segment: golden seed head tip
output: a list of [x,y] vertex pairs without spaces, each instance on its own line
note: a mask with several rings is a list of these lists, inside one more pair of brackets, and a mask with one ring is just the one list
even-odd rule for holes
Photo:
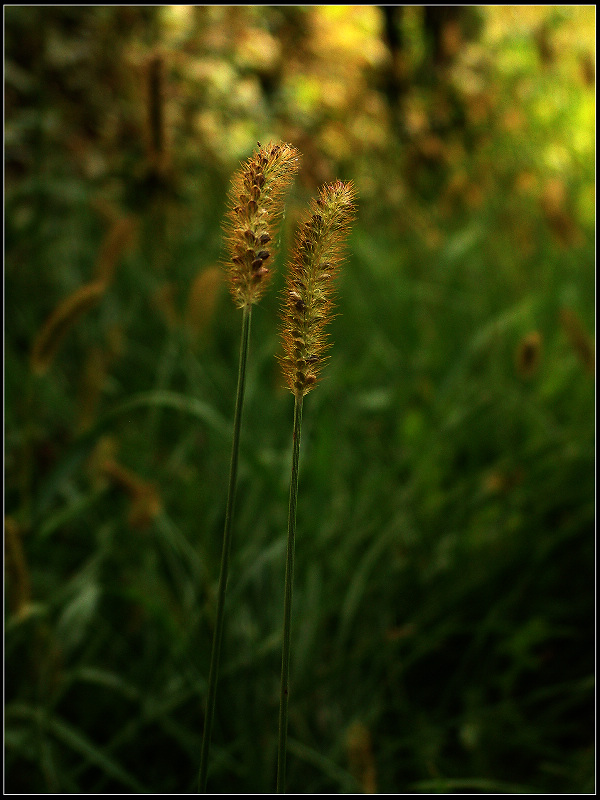
[[325,359],[325,353],[329,346],[326,340],[325,328],[332,316],[333,279],[341,262],[344,247],[355,212],[354,202],[356,195],[353,184],[337,181],[321,188],[318,199],[312,201],[309,212],[298,230],[295,248],[287,279],[284,301],[282,334],[284,355],[279,359],[289,388],[297,396],[306,394],[316,383]]
[[271,271],[263,263],[273,255],[271,243],[275,234],[275,227],[283,213],[283,196],[299,167],[299,152],[288,143],[278,144],[269,143],[265,146],[260,146],[233,176],[229,197],[229,208],[226,218],[225,226],[230,255],[228,265],[231,292],[236,304],[240,308],[258,302],[264,291],[271,276]]

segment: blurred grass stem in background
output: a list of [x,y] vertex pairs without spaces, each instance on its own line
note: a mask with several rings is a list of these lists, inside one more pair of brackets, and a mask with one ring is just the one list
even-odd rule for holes
[[244,395],[247,357],[249,348],[249,338],[252,306],[248,305],[243,308],[243,315],[237,390],[234,420],[229,482],[222,548],[221,564],[218,588],[216,615],[211,656],[203,737],[199,778],[199,788],[203,794],[206,790],[209,749],[214,715],[223,627],[225,598],[231,545],[231,533],[235,502],[240,434]]

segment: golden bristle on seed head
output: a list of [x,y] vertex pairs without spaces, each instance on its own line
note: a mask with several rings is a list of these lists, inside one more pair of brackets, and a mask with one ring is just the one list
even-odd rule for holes
[[284,301],[282,338],[284,354],[280,360],[287,385],[295,396],[300,397],[308,393],[316,382],[324,361],[324,353],[328,347],[325,336],[325,327],[331,317],[333,280],[342,259],[343,250],[355,212],[355,190],[351,182],[347,183],[339,181],[321,188],[319,198],[312,201],[309,214],[298,230],[296,244],[287,278]]
[[227,214],[225,228],[229,250],[228,270],[231,292],[239,309],[259,301],[271,276],[269,265],[272,260],[276,225],[283,212],[283,196],[299,167],[299,152],[288,144],[270,144],[260,147],[233,177],[229,198],[230,204]]

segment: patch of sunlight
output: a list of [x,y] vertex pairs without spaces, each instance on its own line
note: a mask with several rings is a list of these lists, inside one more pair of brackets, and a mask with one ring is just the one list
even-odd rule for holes
[[557,116],[570,104],[571,100],[566,87],[555,85],[553,90],[540,95],[532,105],[532,111],[538,122],[548,125],[553,125],[557,120]]
[[190,79],[198,81],[206,85],[209,91],[209,95],[215,99],[228,95],[232,91],[237,79],[237,73],[233,67],[227,62],[223,60],[214,58],[200,58],[189,62],[188,69],[188,75]]
[[498,70],[502,75],[507,76],[533,72],[537,69],[538,61],[538,57],[532,42],[528,37],[523,36],[519,38],[514,38],[508,43],[497,53],[496,64]]
[[230,101],[233,108],[237,110],[249,113],[255,112],[263,107],[263,99],[258,78],[254,76],[249,76],[238,81],[234,86],[231,94]]
[[548,19],[554,8],[560,10],[561,6],[535,6],[515,5],[511,6],[492,5],[481,7],[485,21],[483,37],[491,43],[498,43],[505,39],[531,32]]
[[334,158],[339,159],[348,158],[351,154],[350,142],[347,130],[341,125],[337,123],[331,123],[324,128],[321,135],[321,141],[324,151]]
[[246,120],[239,120],[228,125],[227,130],[227,134],[224,141],[228,155],[232,158],[242,159],[246,157],[252,150],[255,144],[257,136],[254,124],[250,121]]
[[485,21],[482,40],[492,45],[500,44],[509,40],[522,37],[533,38],[535,33],[544,25],[550,29],[552,41],[557,52],[563,54],[587,51],[595,57],[596,23],[594,5],[551,6],[497,6],[492,5],[480,7]]
[[546,147],[544,154],[544,163],[551,169],[557,171],[562,171],[568,168],[571,164],[571,154],[568,148],[564,145],[554,142]]
[[324,6],[319,6],[315,7],[315,11],[320,15],[322,15],[323,19],[338,22],[347,17],[354,7],[345,5],[326,5]]
[[203,109],[195,115],[195,127],[198,133],[204,140],[213,144],[218,142],[223,133],[223,127],[222,122],[218,113],[210,109]]
[[173,43],[180,39],[183,39],[192,26],[194,17],[195,7],[188,5],[168,5],[159,8],[159,16],[162,32],[166,41]]
[[245,31],[243,36],[238,46],[236,57],[237,62],[242,66],[251,67],[255,69],[264,70],[273,69],[281,57],[281,46],[280,41],[266,31],[258,28],[252,28]]
[[582,97],[575,110],[573,121],[573,127],[572,146],[575,152],[579,155],[587,155],[593,153],[595,140],[595,96],[591,95]]
[[581,188],[577,198],[577,216],[583,224],[593,226],[595,222],[596,214],[595,187],[594,183]]
[[329,108],[339,110],[344,109],[348,104],[350,95],[349,94],[351,87],[345,82],[333,79],[322,79],[322,95],[323,103]]
[[289,82],[289,88],[294,98],[298,110],[302,112],[309,113],[313,111],[320,103],[322,99],[322,82],[318,76],[314,76],[298,74],[292,77]]
[[563,23],[558,27],[554,39],[557,46],[561,51],[567,50],[578,51],[586,49],[595,56],[596,26],[595,5],[574,5],[563,7],[565,18]]
[[386,49],[381,39],[381,27],[382,23],[381,12],[377,7],[367,6],[343,6],[328,5],[315,7],[315,31],[319,49],[326,51],[332,50],[345,53],[349,56],[354,54],[358,60],[374,65],[380,63],[386,56]]

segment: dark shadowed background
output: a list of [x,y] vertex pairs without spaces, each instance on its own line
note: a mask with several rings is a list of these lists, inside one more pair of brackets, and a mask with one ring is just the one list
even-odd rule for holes
[[212,793],[274,792],[285,547],[293,401],[278,371],[279,310],[286,260],[298,218],[324,181],[353,180],[359,208],[339,282],[330,358],[321,382],[305,401],[298,512],[288,759],[290,793],[592,793],[595,789],[595,183],[595,7],[234,6],[81,7],[5,6],[5,790],[10,793],[187,793],[196,789],[226,494],[241,318],[224,283],[221,227],[230,177],[259,142],[287,141],[302,152],[302,166],[288,201],[273,286],[253,315],[237,504],[209,782]]

